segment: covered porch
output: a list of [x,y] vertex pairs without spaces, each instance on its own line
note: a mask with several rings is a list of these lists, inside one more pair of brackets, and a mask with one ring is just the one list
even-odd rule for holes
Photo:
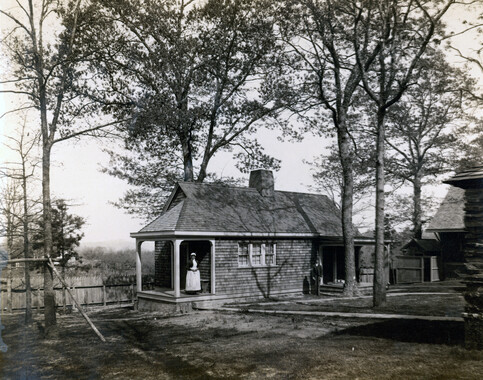
[[[322,266],[323,271],[321,281],[321,286],[328,288],[343,288],[345,279],[345,255],[343,241],[337,241],[324,239],[319,242],[317,258]],[[368,286],[373,283],[375,241],[371,238],[358,237],[354,240],[356,281],[360,287]],[[384,251],[385,255],[384,262],[386,281],[389,282],[389,270],[390,242],[386,241],[384,247]]]
[[[173,303],[183,303],[195,301],[209,300],[213,299],[216,293],[215,256],[215,240],[182,236],[168,236],[160,234],[150,235],[139,233],[134,233],[130,235],[136,239],[136,287],[138,300]],[[143,286],[142,262],[143,258],[142,246],[143,242],[155,242],[155,280],[154,287]],[[194,294],[185,291],[185,284],[189,257],[190,253],[196,253],[201,282],[201,291]]]

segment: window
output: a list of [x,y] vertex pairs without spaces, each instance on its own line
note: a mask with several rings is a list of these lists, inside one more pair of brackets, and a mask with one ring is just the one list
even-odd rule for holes
[[251,262],[252,266],[260,266],[262,263],[262,248],[261,244],[251,244]]
[[249,244],[244,243],[240,243],[239,245],[238,252],[238,259],[239,267],[248,267],[249,265]]
[[271,266],[276,265],[276,245],[273,243],[244,243],[239,243],[238,250],[238,261],[239,267],[258,267]]
[[274,265],[276,264],[275,255],[275,244],[271,243],[267,244],[265,244],[265,264],[268,265]]

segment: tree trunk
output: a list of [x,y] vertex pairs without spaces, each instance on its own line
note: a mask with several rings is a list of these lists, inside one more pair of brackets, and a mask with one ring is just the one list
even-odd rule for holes
[[192,155],[191,146],[189,141],[182,141],[183,156],[184,178],[185,183],[186,182],[190,182],[194,181],[194,173],[193,168]]
[[[42,164],[42,181],[43,203],[44,238],[44,255],[46,258],[52,256],[53,247],[52,234],[52,218],[50,192],[50,160],[51,146],[44,136]],[[53,286],[53,273],[51,268],[46,263],[44,273],[44,307],[45,329],[46,333],[48,334],[51,328],[56,325],[55,302],[55,294]]]
[[413,186],[413,216],[412,220],[413,226],[413,236],[417,239],[421,239],[422,235],[422,216],[421,195],[422,191],[421,190],[422,185],[421,184],[421,174],[418,170],[414,177]]
[[358,293],[356,277],[356,268],[354,249],[353,207],[353,157],[349,137],[345,127],[345,120],[341,120],[343,125],[339,125],[338,133],[339,153],[343,172],[342,207],[342,227],[344,247],[345,263],[345,273],[344,296],[353,296]]
[[23,206],[24,210],[23,214],[23,224],[24,246],[24,258],[27,259],[25,262],[25,295],[26,299],[25,306],[25,323],[28,324],[32,323],[32,296],[30,278],[30,262],[28,261],[31,257],[30,252],[28,216],[27,192],[27,188],[25,168],[25,163],[23,163]]
[[385,128],[385,111],[380,109],[377,115],[377,137],[376,156],[376,206],[375,227],[376,231],[375,268],[373,290],[373,303],[374,307],[384,306],[386,302],[386,287],[384,269],[384,232],[385,202],[384,185],[385,187],[384,168],[384,162],[385,146],[384,142]]

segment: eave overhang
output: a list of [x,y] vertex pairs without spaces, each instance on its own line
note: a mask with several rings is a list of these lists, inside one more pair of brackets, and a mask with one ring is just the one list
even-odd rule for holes
[[[156,231],[154,232],[135,232],[130,234],[130,237],[140,240],[154,240],[162,238],[192,238],[196,237],[205,238],[229,237],[252,238],[314,238],[323,240],[329,242],[342,242],[342,236],[328,236],[317,233],[302,233],[280,232],[217,232],[195,231]],[[363,238],[355,238],[353,242],[357,245],[375,245],[375,239],[362,237]],[[385,245],[391,242],[389,241],[385,241]]]

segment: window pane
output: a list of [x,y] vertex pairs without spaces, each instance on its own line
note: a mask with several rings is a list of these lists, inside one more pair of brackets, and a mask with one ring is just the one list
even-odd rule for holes
[[259,244],[253,244],[252,249],[252,264],[255,265],[260,265],[261,263],[261,245]]
[[265,264],[269,265],[273,265],[275,264],[274,245],[272,244],[266,244],[265,247]]
[[248,244],[239,244],[238,256],[238,260],[239,266],[248,266],[249,264],[249,255]]

